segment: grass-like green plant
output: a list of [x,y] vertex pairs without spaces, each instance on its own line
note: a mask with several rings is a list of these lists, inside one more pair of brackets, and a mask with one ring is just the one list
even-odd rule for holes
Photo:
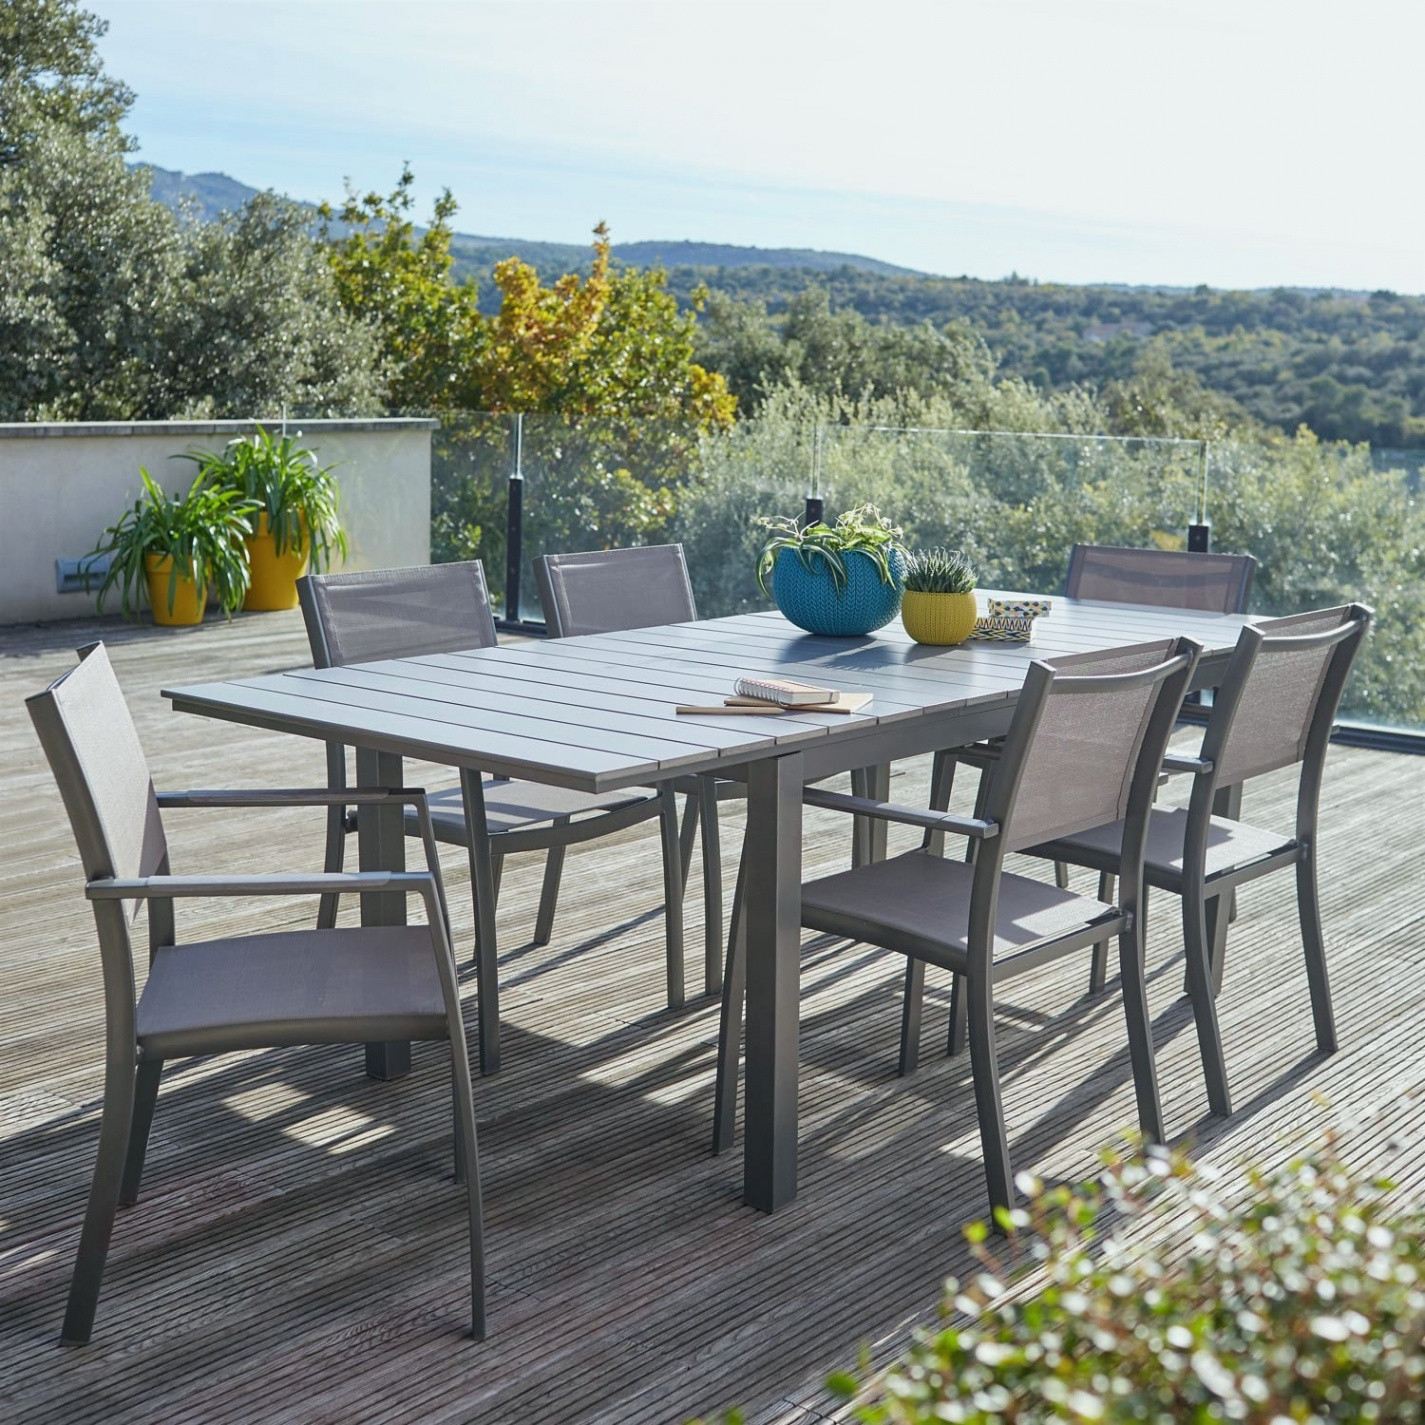
[[313,452],[300,446],[294,438],[285,434],[277,440],[260,425],[253,434],[230,440],[222,452],[192,451],[177,457],[195,462],[201,479],[213,488],[234,490],[266,516],[268,532],[273,535],[278,554],[309,545],[312,570],[319,572],[330,567],[335,553],[346,558],[347,542],[338,517],[338,486],[331,473],[335,466],[320,467]]
[[936,548],[912,551],[906,557],[902,582],[906,591],[933,594],[961,594],[972,593],[976,586],[976,572],[964,551]]
[[823,561],[830,574],[835,591],[841,594],[847,583],[845,555],[859,552],[872,560],[883,583],[895,583],[897,573],[892,563],[897,555],[904,557],[901,528],[882,516],[874,505],[866,504],[840,514],[833,526],[821,521],[803,527],[795,517],[763,518],[760,523],[771,533],[757,563],[757,583],[763,594],[769,594],[766,579],[782,549],[791,549],[808,572],[815,572],[818,560]]
[[109,555],[109,567],[97,591],[97,606],[102,612],[106,595],[117,586],[123,614],[136,617],[147,598],[145,558],[150,555],[173,559],[168,584],[168,611],[172,613],[180,577],[186,576],[201,586],[206,584],[229,616],[240,606],[249,588],[250,576],[244,540],[253,530],[254,503],[235,490],[212,487],[198,474],[186,493],[170,498],[142,466],[143,493],[115,524],[107,528],[91,555]]
[[856,1416],[869,1425],[1065,1421],[1176,1422],[1396,1422],[1415,1419],[1425,1392],[1425,1211],[1391,1206],[1388,1184],[1348,1170],[1329,1140],[1319,1151],[1270,1172],[1250,1171],[1245,1206],[1229,1200],[1216,1173],[1158,1149],[1145,1158],[1114,1156],[1097,1184],[1049,1189],[1022,1178],[1030,1207],[1001,1217],[1010,1239],[994,1246],[984,1223],[967,1231],[983,1270],[969,1284],[947,1283],[940,1329],[919,1332],[907,1355],[887,1373],[864,1382],[851,1375],[832,1377],[831,1388],[860,1401]]

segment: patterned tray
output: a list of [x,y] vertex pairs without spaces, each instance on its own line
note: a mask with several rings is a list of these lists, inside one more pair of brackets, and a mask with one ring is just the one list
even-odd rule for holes
[[1032,619],[1052,612],[1052,600],[1047,598],[1002,599],[993,597],[988,599],[987,615],[991,617],[1012,617]]

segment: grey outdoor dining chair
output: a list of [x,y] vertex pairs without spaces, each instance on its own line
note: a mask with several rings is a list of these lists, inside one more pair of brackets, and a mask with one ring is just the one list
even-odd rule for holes
[[[105,1081],[98,1153],[60,1340],[67,1345],[90,1341],[116,1209],[136,1202],[164,1062],[177,1058],[292,1045],[413,1039],[449,1041],[456,1114],[456,1176],[465,1182],[469,1230],[473,1334],[484,1335],[483,1240],[476,1127],[457,977],[430,813],[420,791],[267,790],[155,793],[140,741],[102,643],[81,651],[82,663],[26,702],[71,822],[95,918],[105,994]],[[172,875],[162,812],[170,808],[323,806],[337,795],[363,803],[398,800],[410,807],[420,826],[429,869],[422,873]],[[317,895],[333,892],[394,892],[423,899],[426,925],[304,930],[193,940],[176,937],[174,901],[180,898]],[[142,993],[136,995],[130,927],[144,905],[148,910],[149,965]]]
[[[1143,872],[1147,886],[1169,891],[1181,897],[1188,986],[1193,1002],[1210,1108],[1216,1115],[1232,1113],[1215,1002],[1222,981],[1231,895],[1237,887],[1281,870],[1295,868],[1299,916],[1317,1045],[1324,1054],[1335,1050],[1336,1038],[1319,905],[1318,872],[1318,807],[1326,754],[1345,682],[1373,616],[1364,605],[1350,605],[1262,622],[1243,630],[1214,702],[1197,757],[1167,756],[1165,769],[1194,777],[1187,808],[1153,808],[1149,817]],[[1288,835],[1212,814],[1219,792],[1258,776],[1295,765],[1299,767],[1295,829]],[[1127,843],[1124,821],[1053,836],[1027,853],[1099,870],[1102,876],[1120,875]]]
[[[1135,548],[1076,543],[1071,551],[1064,593],[1070,598],[1226,613],[1246,613],[1257,561],[1250,555]],[[984,767],[984,754],[954,749],[938,752],[933,759],[930,804],[935,809],[948,808],[957,764]],[[1091,990],[1102,989],[1101,961],[1097,957],[1091,970]],[[1234,794],[1225,798],[1219,810],[1234,815],[1239,807]],[[1055,868],[1057,885],[1067,886],[1067,866],[1060,862]],[[1100,899],[1109,899],[1114,891],[1105,880],[1100,885]]]
[[[696,604],[681,544],[585,552],[547,554],[535,558],[534,565],[548,632],[554,638],[613,632],[698,620]],[[721,988],[724,958],[722,868],[718,803],[724,800],[746,800],[746,784],[708,775],[680,777],[671,784],[676,795],[687,797],[679,838],[681,882],[686,885],[697,835],[701,830],[703,851],[704,938],[704,992],[714,995]]]
[[[679,1009],[685,1001],[682,896],[676,795],[670,786],[594,794],[461,770],[459,787],[436,790],[428,798],[437,840],[464,847],[468,853],[475,918],[481,1072],[490,1075],[500,1068],[496,908],[504,856],[543,849],[547,854],[533,943],[545,944],[551,936],[566,848],[659,817],[664,874],[667,1001],[670,1008]],[[497,637],[481,562],[472,561],[401,569],[306,577],[297,584],[315,667],[339,667],[414,657],[438,657],[496,646]],[[355,823],[339,805],[328,821],[326,868],[337,871],[343,863],[345,837]],[[327,746],[328,782],[334,790],[347,786],[345,747]],[[335,923],[335,897],[321,908],[322,924]],[[419,827],[407,816],[407,833],[416,834]]]
[[[1142,857],[1152,799],[1170,734],[1202,648],[1190,639],[1179,639],[1031,663],[977,817],[921,810],[808,787],[807,804],[968,837],[975,849],[972,862],[946,859],[925,847],[803,884],[801,925],[907,956],[901,1054],[902,1070],[914,1063],[925,964],[953,970],[957,1004],[965,1006],[981,1141],[992,1208],[1012,1206],[1013,1182],[996,1053],[994,989],[999,982],[1090,946],[1104,936],[1118,936],[1129,1044],[1141,1130],[1150,1142],[1165,1139],[1144,978],[1140,905]],[[1101,824],[1109,812],[1126,826],[1119,898],[1113,905],[1003,870],[1005,853]],[[746,938],[738,903],[720,1027],[714,1146],[718,1152],[731,1142],[746,969]]]

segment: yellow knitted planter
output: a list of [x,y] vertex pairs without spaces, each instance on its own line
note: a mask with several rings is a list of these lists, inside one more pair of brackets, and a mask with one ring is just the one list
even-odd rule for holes
[[901,618],[906,632],[918,643],[933,645],[954,645],[963,642],[974,631],[977,614],[977,602],[974,593],[928,593],[907,591],[902,595]]

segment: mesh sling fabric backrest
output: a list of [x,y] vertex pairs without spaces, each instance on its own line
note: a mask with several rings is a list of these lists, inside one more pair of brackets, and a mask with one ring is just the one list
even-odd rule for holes
[[[1055,695],[1052,685],[1027,753],[1006,841],[1006,849],[1014,850],[1121,820],[1126,814],[1138,756],[1157,701],[1160,685],[1151,683],[1138,687]],[[1133,673],[1158,666],[1174,655],[1174,641],[1158,642],[1043,661],[1060,676],[1099,677]]]
[[[123,694],[102,643],[89,650],[81,663],[28,702],[30,713],[60,790],[76,840],[87,879],[147,877],[159,870],[166,857],[167,847],[149,768]],[[125,904],[131,920],[137,912],[137,901]]]
[[1076,544],[1073,549],[1065,589],[1066,597],[1227,613],[1245,612],[1256,562],[1252,556]]
[[1300,649],[1280,640],[1337,630],[1353,617],[1350,605],[1257,623],[1254,630],[1264,637],[1245,679],[1218,760],[1218,783],[1228,785],[1299,762],[1305,754],[1311,727],[1318,710],[1326,674],[1338,645]]
[[697,620],[697,612],[681,544],[673,544],[594,552],[544,555],[536,563],[542,601],[551,636],[560,637],[618,631]]
[[302,582],[302,604],[316,667],[341,666],[390,658],[450,653],[495,646],[497,639],[481,562],[466,562],[338,575],[310,576]]

